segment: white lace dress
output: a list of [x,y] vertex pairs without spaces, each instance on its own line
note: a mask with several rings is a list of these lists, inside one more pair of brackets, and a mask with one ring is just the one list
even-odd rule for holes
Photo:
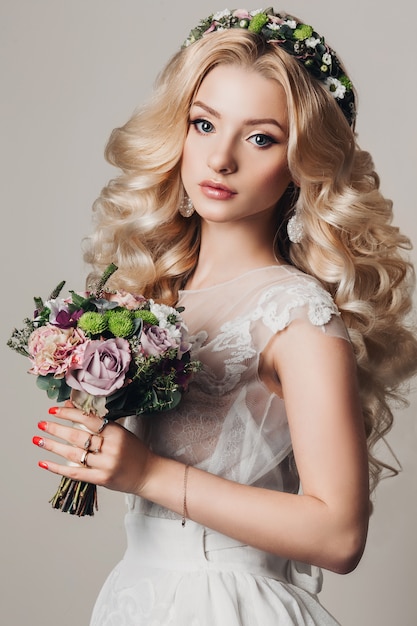
[[[349,339],[331,296],[314,280],[290,266],[272,266],[251,271],[238,278],[210,288],[180,292],[179,305],[186,307],[183,315],[195,343],[195,356],[204,363],[178,408],[172,411],[147,417],[149,442],[155,452],[241,483],[294,493],[299,491],[299,481],[292,453],[291,439],[283,400],[269,391],[258,376],[260,354],[274,333],[281,331],[297,318],[330,335]],[[297,625],[336,626],[336,622],[320,604],[316,594],[321,590],[322,576],[319,568],[277,557],[243,544],[188,520],[184,528],[176,514],[137,497],[128,496],[128,511],[126,517],[127,549],[123,559],[110,574],[97,600],[90,626],[288,626]],[[133,417],[127,425],[134,431],[139,421]]]

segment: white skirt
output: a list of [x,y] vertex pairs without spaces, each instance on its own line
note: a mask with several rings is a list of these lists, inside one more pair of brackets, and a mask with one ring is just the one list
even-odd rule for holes
[[321,606],[316,595],[321,589],[322,577],[320,569],[284,560],[231,539],[188,520],[183,528],[180,521],[144,516],[133,509],[126,514],[127,549],[123,559],[110,574],[97,599],[90,626],[256,626],[338,626],[338,622]]

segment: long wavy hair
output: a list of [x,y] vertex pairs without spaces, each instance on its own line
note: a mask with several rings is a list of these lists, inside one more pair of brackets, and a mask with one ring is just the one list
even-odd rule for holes
[[[412,306],[411,293],[414,283],[414,270],[405,253],[411,246],[410,241],[392,223],[392,203],[382,196],[371,156],[359,148],[355,135],[331,94],[287,53],[254,33],[238,30],[227,30],[205,37],[175,55],[157,79],[153,96],[124,126],[113,130],[106,149],[107,160],[122,172],[104,188],[94,205],[95,231],[87,241],[85,260],[92,265],[91,281],[112,261],[119,266],[113,286],[175,304],[179,290],[196,265],[200,243],[200,221],[197,213],[187,220],[177,213],[184,194],[180,174],[182,150],[189,127],[189,110],[200,84],[209,71],[219,64],[233,64],[256,71],[266,78],[278,81],[285,89],[289,114],[288,164],[293,180],[277,207],[275,247],[277,254],[293,265],[318,279],[333,296],[348,330],[357,360],[362,407],[368,443],[371,487],[376,485],[384,469],[396,470],[375,457],[372,451],[376,442],[387,434],[393,423],[392,402],[405,400],[403,385],[417,370],[417,341],[413,329],[406,324]],[[291,244],[286,233],[286,224],[295,209],[304,224],[304,237],[300,244]]]

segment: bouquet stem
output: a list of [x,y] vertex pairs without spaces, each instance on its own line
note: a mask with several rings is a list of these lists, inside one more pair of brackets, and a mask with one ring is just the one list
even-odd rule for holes
[[53,508],[79,516],[94,515],[94,509],[98,511],[97,494],[97,490],[96,485],[81,481],[76,481],[62,476],[62,478],[57,491],[50,501]]

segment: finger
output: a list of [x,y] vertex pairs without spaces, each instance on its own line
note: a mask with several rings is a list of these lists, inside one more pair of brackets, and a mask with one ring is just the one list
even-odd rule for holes
[[71,404],[71,407],[67,406],[61,407],[54,406],[49,409],[49,414],[56,415],[59,419],[72,421],[73,422],[84,426],[91,432],[100,434],[109,422],[107,418],[102,418],[93,414],[84,414],[81,410],[74,408]]
[[[35,436],[32,441],[37,446],[64,458],[68,461],[76,464],[82,467],[99,467],[103,464],[100,459],[96,460],[96,456],[91,451],[59,442],[55,440],[42,437]],[[95,460],[93,465],[90,460]]]
[[104,436],[95,434],[83,429],[65,426],[54,422],[41,421],[38,424],[39,429],[51,435],[67,442],[80,448],[89,450],[97,453],[101,450]]
[[45,469],[55,474],[60,475],[73,480],[86,482],[98,485],[102,485],[104,481],[103,473],[101,470],[88,467],[87,468],[79,466],[63,465],[50,460],[45,461],[39,461],[38,465],[43,469]]

